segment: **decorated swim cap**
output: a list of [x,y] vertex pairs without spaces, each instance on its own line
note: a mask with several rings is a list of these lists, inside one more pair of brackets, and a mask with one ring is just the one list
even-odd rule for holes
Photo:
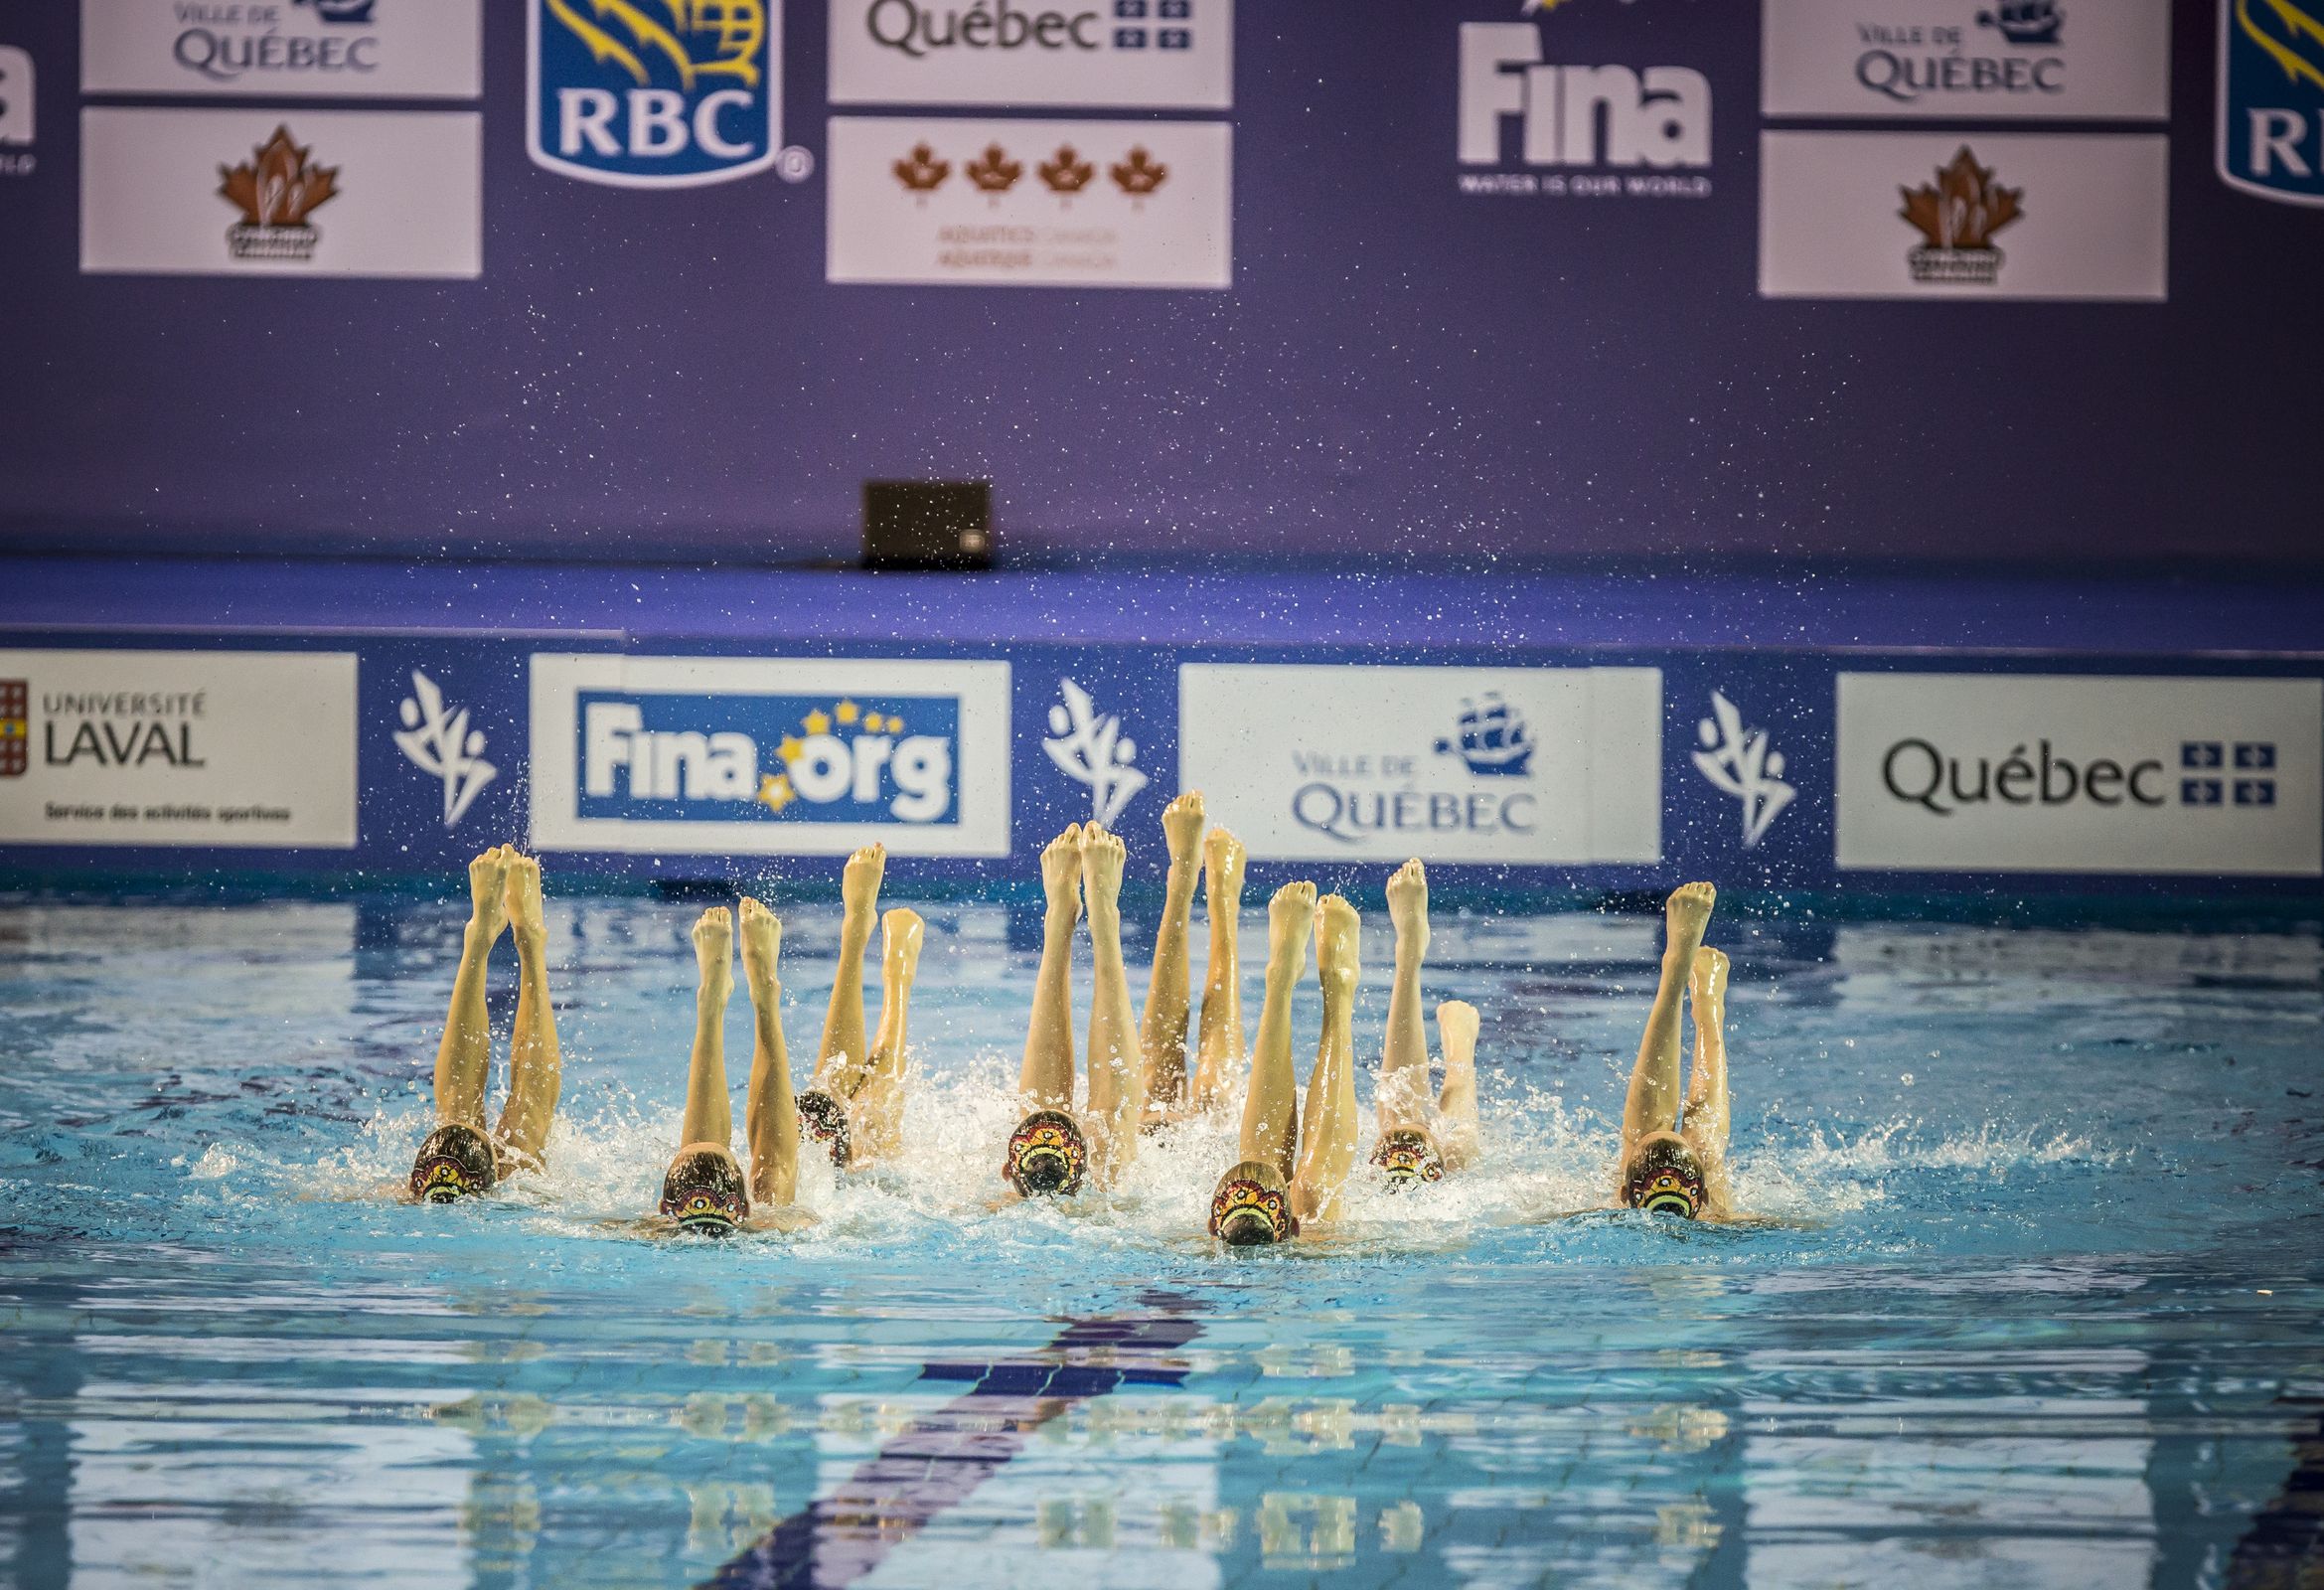
[[1269,1244],[1284,1241],[1299,1234],[1300,1223],[1290,1208],[1286,1192],[1255,1176],[1238,1174],[1244,1167],[1238,1167],[1224,1178],[1214,1194],[1208,1228],[1211,1236],[1236,1246]]
[[848,1114],[844,1106],[831,1094],[821,1089],[809,1089],[796,1095],[795,1104],[802,1125],[813,1140],[827,1144],[835,1167],[846,1168],[851,1158]]
[[1625,1186],[1625,1200],[1631,1206],[1652,1213],[1697,1218],[1706,1200],[1705,1184],[1694,1154],[1666,1140],[1649,1146],[1628,1169]]
[[721,1236],[732,1234],[749,1214],[748,1198],[738,1167],[729,1156],[709,1150],[680,1156],[667,1173],[659,1209],[683,1230],[702,1235]]
[[1386,1173],[1391,1190],[1398,1191],[1440,1181],[1446,1172],[1443,1159],[1424,1132],[1407,1128],[1384,1132],[1370,1161]]
[[1003,1176],[1021,1195],[1074,1194],[1081,1189],[1086,1172],[1087,1150],[1081,1131],[1072,1118],[1061,1111],[1044,1109],[1031,1113],[1020,1123],[1008,1142]]
[[492,1143],[475,1127],[455,1123],[438,1126],[421,1145],[410,1173],[409,1188],[414,1199],[434,1203],[446,1203],[491,1190],[498,1178]]

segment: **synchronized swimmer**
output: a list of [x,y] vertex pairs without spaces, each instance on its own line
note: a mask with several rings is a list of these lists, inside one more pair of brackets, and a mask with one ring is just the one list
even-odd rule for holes
[[[1223,827],[1205,834],[1202,796],[1188,791],[1162,813],[1169,872],[1145,1012],[1135,1028],[1120,934],[1124,842],[1097,824],[1071,826],[1041,852],[1045,925],[1017,1090],[1026,1109],[1002,1154],[1003,1202],[1114,1188],[1136,1156],[1141,1131],[1224,1108],[1245,1062],[1236,944],[1245,853]],[[823,1146],[843,1172],[898,1157],[907,1077],[904,1042],[924,924],[910,909],[876,912],[885,852],[877,845],[854,852],[844,866],[841,955],[811,1081],[795,1095],[780,1014],[780,921],[754,897],[704,911],[693,927],[698,981],[686,1109],[657,1213],[638,1223],[648,1231],[721,1236],[745,1229],[797,1230],[815,1217],[796,1202],[801,1136]],[[1230,1246],[1279,1244],[1331,1226],[1360,1147],[1351,1021],[1358,976],[1358,914],[1348,900],[1294,881],[1270,899],[1264,995],[1242,1101],[1238,1159],[1216,1182],[1208,1234]],[[539,862],[503,845],[469,865],[472,909],[435,1069],[436,1126],[419,1149],[408,1183],[412,1197],[439,1203],[486,1192],[516,1169],[540,1169],[560,1086],[560,1058],[547,992]],[[1739,1221],[1726,1165],[1729,1108],[1723,1027],[1728,959],[1702,943],[1716,898],[1712,884],[1689,882],[1668,897],[1661,973],[1629,1083],[1610,1206],[1711,1221]],[[1476,1009],[1449,1000],[1434,1012],[1445,1079],[1433,1094],[1420,980],[1429,938],[1426,869],[1413,859],[1385,886],[1396,949],[1369,1163],[1391,1190],[1420,1189],[1466,1169],[1477,1155]],[[521,974],[508,1098],[496,1127],[484,1130],[484,1094],[491,1057],[483,992],[489,952],[505,926],[516,941]],[[722,1036],[737,939],[755,1027],[745,1110],[748,1171],[735,1154]],[[1302,1103],[1292,1055],[1291,1010],[1313,941],[1323,1005],[1321,1034]],[[1084,1087],[1076,1110],[1072,944],[1085,913],[1095,962]],[[1211,953],[1188,1069],[1191,906],[1198,871],[1208,905]],[[877,1030],[866,1037],[861,971],[875,919],[882,930],[883,995]],[[1695,1032],[1693,1075],[1680,1091],[1682,1003],[1691,1008]]]

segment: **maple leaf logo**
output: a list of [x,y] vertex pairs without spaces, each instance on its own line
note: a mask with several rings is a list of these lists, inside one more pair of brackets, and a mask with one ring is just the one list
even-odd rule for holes
[[1134,146],[1125,161],[1110,166],[1109,174],[1124,193],[1135,198],[1142,198],[1155,192],[1167,177],[1168,167],[1153,161],[1144,146]]
[[1022,162],[1009,161],[998,142],[990,145],[980,158],[963,166],[964,173],[979,191],[990,194],[1005,193],[1015,184],[1022,172]]
[[253,160],[231,168],[220,166],[222,186],[218,193],[240,211],[245,225],[253,227],[296,227],[305,225],[307,217],[337,194],[338,168],[321,168],[311,164],[311,148],[298,147],[284,125],[279,125],[270,138],[255,149]]
[[1993,169],[1979,167],[1970,148],[1964,143],[1948,165],[1937,170],[1936,184],[1913,189],[1900,188],[1905,204],[1900,216],[1923,234],[1930,248],[1992,251],[1994,235],[2021,218],[2022,189],[2003,188],[1993,181]]
[[1060,195],[1070,195],[1080,192],[1095,175],[1094,165],[1080,158],[1071,144],[1062,144],[1052,159],[1037,166],[1036,170],[1042,181],[1051,191]]
[[951,170],[950,163],[937,158],[929,145],[924,142],[915,146],[908,157],[894,163],[891,169],[905,188],[914,194],[925,194],[933,191],[945,181]]

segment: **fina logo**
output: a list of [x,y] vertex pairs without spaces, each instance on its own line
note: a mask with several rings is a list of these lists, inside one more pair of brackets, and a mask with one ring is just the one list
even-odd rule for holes
[[933,824],[954,810],[960,704],[957,697],[888,697],[873,701],[779,695],[678,695],[585,691],[579,696],[579,746],[583,775],[576,815],[584,819],[731,821],[751,813],[809,823]]
[[1459,44],[1458,160],[1466,166],[1501,165],[1503,119],[1518,123],[1520,160],[1525,167],[1707,168],[1711,165],[1711,86],[1703,73],[1683,67],[1574,66],[1545,63],[1544,30],[1551,21],[1538,0],[1529,0],[1524,12],[1544,11],[1540,23],[1462,23]]
[[470,726],[468,710],[450,708],[436,683],[416,668],[411,673],[413,693],[399,704],[398,714],[404,728],[393,735],[395,744],[413,765],[442,782],[442,824],[447,828],[455,827],[485,787],[497,778],[498,768],[482,756],[488,744],[484,733]]
[[767,169],[778,159],[779,64],[775,56],[780,0],[530,0],[529,149],[536,164],[580,180],[625,187],[687,187],[729,180]]
[[2324,205],[2324,6],[2310,0],[2221,0],[2216,160],[2223,181],[2238,191],[2278,202],[2311,206]]

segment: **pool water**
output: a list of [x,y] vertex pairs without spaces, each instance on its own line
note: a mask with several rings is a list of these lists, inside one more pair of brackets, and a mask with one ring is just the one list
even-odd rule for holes
[[[905,1165],[841,1184],[810,1168],[811,1232],[718,1244],[639,1240],[618,1223],[649,1209],[677,1128],[692,1020],[691,902],[556,895],[548,922],[566,1077],[549,1170],[485,1202],[435,1209],[371,1195],[409,1167],[462,922],[451,899],[0,907],[0,1558],[17,1586],[141,1584],[1105,1586],[1330,1585],[2267,1585],[2318,1571],[2313,1500],[2324,1463],[2324,941],[2313,923],[2180,931],[1718,918],[1711,937],[1735,958],[1730,1028],[1740,1200],[1790,1224],[1729,1230],[1571,1210],[1598,1201],[1654,966],[1655,920],[1591,912],[1462,915],[1441,891],[1426,991],[1483,1011],[1484,1159],[1423,1201],[1359,1192],[1335,1244],[1226,1257],[1197,1236],[1232,1124],[1188,1125],[1150,1141],[1123,1191],[1076,1206],[990,1207],[1039,934],[1036,914],[991,903],[928,903]],[[837,943],[835,906],[779,899],[794,1063],[811,1056]],[[1366,1102],[1385,1011],[1388,937],[1374,889],[1356,1027]],[[491,997],[504,1057],[515,973],[504,942]],[[747,1002],[737,995],[728,1034],[737,1102],[747,1066]],[[1303,1077],[1318,1018],[1311,972],[1297,1021]],[[1244,944],[1254,1022],[1263,922],[1251,911]]]

